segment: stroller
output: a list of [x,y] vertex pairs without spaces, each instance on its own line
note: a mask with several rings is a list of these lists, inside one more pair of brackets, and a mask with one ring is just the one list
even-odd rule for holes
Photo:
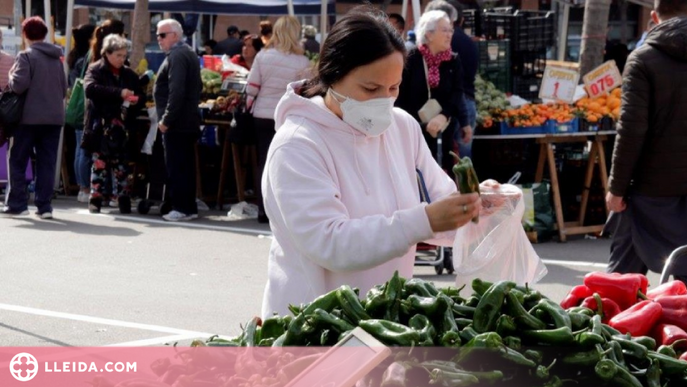
[[[440,246],[436,246],[424,243],[419,243],[417,246],[415,261],[415,266],[433,266],[437,275],[441,275],[445,269],[449,275],[454,273],[454,270],[452,254],[452,248]],[[431,201],[425,184],[423,175],[421,171],[416,169],[416,171],[421,200],[424,202],[430,203]]]
[[687,258],[687,245],[679,247],[672,252],[666,261],[662,272],[660,278],[660,284],[666,283],[671,273],[672,265],[676,260]]

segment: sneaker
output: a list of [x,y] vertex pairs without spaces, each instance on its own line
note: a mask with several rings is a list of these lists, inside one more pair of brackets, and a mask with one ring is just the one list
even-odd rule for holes
[[47,220],[49,219],[53,219],[53,215],[51,211],[47,211],[42,213],[36,212],[36,215],[41,219]]
[[23,216],[28,215],[30,211],[26,210],[13,210],[8,207],[6,207],[1,211],[0,212],[0,216],[10,217]]
[[186,221],[195,219],[199,218],[197,214],[191,214],[187,215],[178,211],[174,210],[172,210],[172,211],[165,215],[163,217],[164,220],[172,222],[182,221]]
[[117,199],[113,199],[109,201],[109,207],[116,208],[118,207],[118,201]]
[[80,191],[79,192],[77,197],[77,201],[81,203],[88,203],[90,194],[88,192]]

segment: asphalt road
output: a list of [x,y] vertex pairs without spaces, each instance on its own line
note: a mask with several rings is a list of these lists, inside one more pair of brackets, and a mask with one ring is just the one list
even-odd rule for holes
[[[117,211],[97,215],[89,214],[84,205],[71,198],[60,198],[55,201],[55,220],[40,220],[33,215],[14,219],[0,218],[0,346],[87,346],[184,344],[195,338],[205,338],[213,334],[238,335],[241,330],[240,326],[259,313],[266,276],[266,263],[271,239],[269,228],[252,220],[230,221],[224,212],[203,212],[200,220],[191,223],[171,224],[154,215],[119,215]],[[585,273],[604,268],[609,246],[608,240],[577,239],[564,244],[553,242],[535,245],[535,249],[548,265],[548,275],[535,287],[553,299],[561,299],[570,287],[580,283]],[[446,274],[437,276],[432,267],[416,267],[415,275],[447,287],[454,283],[454,277]],[[659,282],[656,274],[649,278],[655,283]]]

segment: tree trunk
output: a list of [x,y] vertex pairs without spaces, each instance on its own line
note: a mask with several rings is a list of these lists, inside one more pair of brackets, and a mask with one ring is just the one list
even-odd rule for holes
[[148,0],[136,0],[134,12],[134,18],[132,28],[132,53],[130,59],[130,65],[132,69],[136,70],[140,61],[145,58],[145,47],[150,39],[150,15],[148,5]]
[[584,15],[581,45],[580,65],[581,75],[585,74],[602,64],[603,60],[607,34],[607,27],[609,18],[610,6],[610,0],[586,0]]

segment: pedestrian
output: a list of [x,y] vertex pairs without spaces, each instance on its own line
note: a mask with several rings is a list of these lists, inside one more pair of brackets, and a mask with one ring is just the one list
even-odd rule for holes
[[166,57],[158,71],[154,89],[154,96],[159,122],[158,126],[163,137],[168,183],[172,206],[172,211],[162,217],[168,221],[184,221],[197,219],[196,188],[195,146],[200,133],[200,119],[198,108],[202,88],[199,61],[193,49],[183,41],[183,27],[174,19],[164,19],[157,24],[157,40]]
[[259,34],[262,41],[265,46],[268,44],[273,34],[273,26],[271,21],[267,20],[262,20],[259,24]]
[[241,49],[243,45],[242,41],[239,38],[239,31],[238,27],[232,25],[227,28],[227,33],[228,37],[226,39],[221,41],[216,44],[212,51],[212,55],[226,55],[230,58],[236,55],[241,53]]
[[[674,249],[687,243],[687,156],[687,133],[685,128],[687,96],[684,91],[687,80],[687,51],[682,43],[687,41],[687,0],[657,0],[651,16],[657,25],[649,31],[645,44],[629,55],[623,75],[623,89],[620,119],[618,123],[606,204],[612,212],[606,228],[612,233],[611,252],[607,271],[623,273],[645,273],[649,271],[662,272],[665,260]],[[687,280],[687,261],[674,262],[670,274],[683,282]]]
[[203,44],[204,50],[204,55],[213,55],[215,51],[213,51],[217,44],[216,40],[210,39],[206,40]]
[[389,13],[388,15],[388,19],[391,24],[398,32],[401,37],[405,36],[404,35],[405,27],[405,20],[402,15],[401,15],[397,13]]
[[[428,11],[423,14],[418,22],[416,29],[418,44],[417,48],[409,52],[396,105],[412,115],[422,126],[424,136],[433,155],[437,156],[439,150],[437,138],[441,136],[441,165],[449,174],[455,161],[448,153],[454,149],[454,121],[466,133],[464,138],[469,141],[472,134],[463,97],[463,76],[461,62],[457,55],[452,52],[450,44],[453,34],[453,27],[447,14],[442,11]],[[425,116],[424,122],[420,115],[420,110],[433,111],[431,116]]]
[[257,53],[261,51],[264,46],[261,39],[256,35],[248,35],[243,39],[244,45],[242,49],[242,53],[231,58],[231,62],[239,65],[249,70],[251,69]]
[[[438,237],[442,231],[454,231],[480,212],[481,202],[477,194],[459,195],[454,183],[435,162],[423,139],[419,126],[413,117],[393,105],[401,84],[405,55],[404,41],[387,21],[384,14],[364,6],[349,12],[334,25],[323,44],[316,76],[309,80],[290,83],[274,114],[278,130],[270,149],[262,183],[265,197],[265,206],[274,237],[268,263],[268,277],[261,314],[268,318],[273,312],[288,314],[287,305],[300,305],[344,284],[358,288],[362,297],[373,286],[388,280],[397,269],[403,277],[412,277],[416,243]],[[421,203],[415,168],[422,171],[433,204]],[[448,232],[440,243],[451,246],[455,233]]]
[[62,50],[57,46],[44,41],[49,29],[41,17],[35,16],[22,21],[22,37],[27,48],[19,53],[9,73],[9,88],[16,93],[25,95],[24,108],[19,125],[9,143],[8,157],[9,183],[2,215],[16,216],[28,214],[28,203],[26,170],[30,155],[35,150],[36,159],[35,182],[35,204],[37,208],[36,215],[43,219],[53,219],[53,210],[51,203],[55,179],[57,156],[60,134],[65,118],[64,100],[66,96],[67,81],[61,60]]
[[15,59],[12,55],[2,50],[2,45],[3,41],[2,30],[0,30],[0,92],[5,89],[8,83],[9,75],[9,71],[14,63]]
[[[292,16],[283,16],[278,19],[275,24],[272,37],[266,47],[257,54],[247,80],[248,84],[247,94],[255,98],[252,106],[257,137],[258,168],[261,177],[264,168],[268,150],[275,133],[275,110],[289,83],[307,77],[309,73],[310,62],[304,54],[300,41],[301,26],[298,20]],[[259,194],[258,208],[259,207],[258,219],[259,223],[269,223],[268,217],[265,215],[261,191]]]
[[128,54],[128,43],[126,39],[116,34],[110,34],[104,40],[102,45],[101,60],[89,66],[84,82],[87,101],[87,112],[82,147],[92,155],[92,168],[89,181],[90,185],[89,208],[90,213],[100,213],[106,190],[112,180],[116,183],[112,198],[118,205],[120,212],[126,214],[131,212],[131,172],[128,165],[129,157],[127,153],[128,139],[134,137],[136,113],[145,106],[145,96],[141,89],[138,75],[124,64]]
[[102,56],[102,47],[105,37],[111,34],[116,34],[124,37],[124,24],[122,21],[114,19],[107,19],[99,26],[94,30],[91,48],[91,52],[90,63],[98,62]]
[[451,20],[453,25],[454,31],[451,41],[451,48],[453,52],[457,54],[461,64],[463,75],[462,83],[463,87],[463,102],[468,115],[469,134],[466,134],[466,129],[457,127],[457,122],[453,123],[454,129],[454,140],[458,145],[458,154],[462,157],[472,157],[472,134],[476,126],[477,110],[475,99],[475,88],[474,84],[479,64],[479,50],[476,44],[471,37],[466,34],[463,29],[464,19],[464,7],[457,0],[433,0],[427,6],[425,10],[442,10],[446,12]]
[[304,25],[303,28],[303,38],[301,42],[306,53],[315,54],[319,54],[320,50],[320,43],[316,40],[317,30],[314,26],[310,25]]

